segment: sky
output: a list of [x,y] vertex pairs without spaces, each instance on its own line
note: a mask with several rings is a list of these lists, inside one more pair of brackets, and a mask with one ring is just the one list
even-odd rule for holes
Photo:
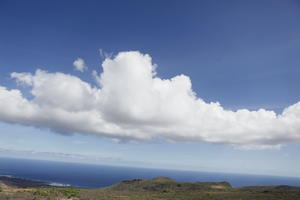
[[300,1],[225,1],[105,1],[11,1],[1,0],[0,8],[0,157],[10,157],[78,162],[112,165],[190,170],[295,176],[300,177],[300,160],[298,154],[300,147],[300,57]]

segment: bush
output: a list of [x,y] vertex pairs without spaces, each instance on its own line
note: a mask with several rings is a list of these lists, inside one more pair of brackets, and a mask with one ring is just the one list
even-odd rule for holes
[[79,191],[77,189],[71,188],[66,188],[62,190],[62,193],[69,198],[78,196],[79,195]]

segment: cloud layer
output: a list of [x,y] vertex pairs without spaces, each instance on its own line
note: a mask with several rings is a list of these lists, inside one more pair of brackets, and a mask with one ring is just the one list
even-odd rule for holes
[[179,75],[169,79],[161,79],[156,74],[156,68],[149,55],[131,51],[132,52],[121,52],[113,58],[106,58],[102,65],[104,71],[100,74],[94,73],[99,86],[94,86],[72,75],[61,73],[51,73],[38,69],[34,74],[28,73],[12,73],[11,76],[20,84],[30,88],[32,98],[25,98],[20,89],[10,89],[0,86],[0,121],[47,128],[57,132],[67,134],[74,133],[91,134],[123,140],[149,140],[157,138],[174,141],[200,141],[227,144],[249,149],[256,149],[277,148],[285,144],[293,142],[300,142],[300,102],[285,108],[283,112],[278,115],[273,111],[262,109],[255,111],[250,111],[246,109],[242,109],[235,111],[226,110],[217,102],[207,103],[193,92],[190,78],[184,75]]

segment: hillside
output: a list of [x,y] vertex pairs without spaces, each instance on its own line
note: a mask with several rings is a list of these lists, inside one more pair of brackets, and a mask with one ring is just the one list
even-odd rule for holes
[[[187,182],[178,182],[166,177],[158,177],[153,179],[140,179],[126,180],[108,187],[96,189],[68,188],[69,187],[51,187],[48,185],[29,187],[21,187],[18,185],[7,184],[9,178],[6,178],[6,182],[0,178],[0,200],[18,199],[27,200],[64,200],[68,199],[79,200],[112,200],[116,199],[129,200],[242,200],[295,200],[300,199],[300,187],[284,186],[254,186],[234,188],[227,182],[197,182],[193,183]],[[14,180],[10,182],[17,182],[17,178],[11,178]],[[22,179],[22,183],[26,183],[26,179]],[[34,184],[33,182],[28,180],[30,184]]]

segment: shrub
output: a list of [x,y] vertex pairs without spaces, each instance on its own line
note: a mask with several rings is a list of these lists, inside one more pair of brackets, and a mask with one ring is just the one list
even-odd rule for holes
[[77,189],[73,188],[64,188],[62,191],[63,194],[69,198],[78,196],[79,195],[79,191]]

